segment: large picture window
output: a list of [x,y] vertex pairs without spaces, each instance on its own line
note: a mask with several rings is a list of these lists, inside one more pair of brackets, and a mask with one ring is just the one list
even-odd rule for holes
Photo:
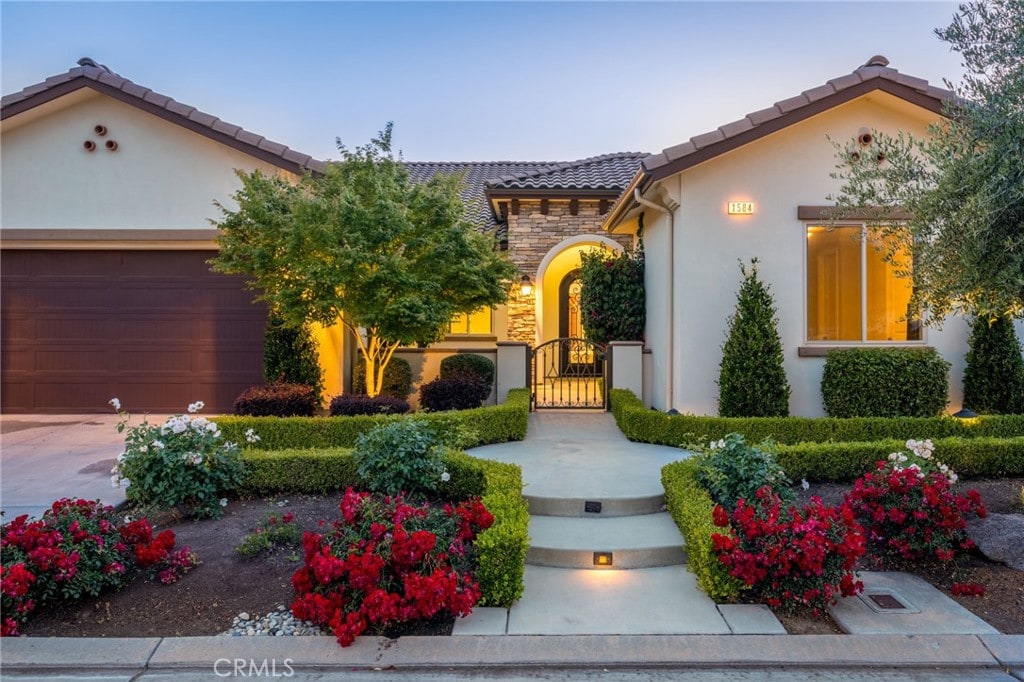
[[492,335],[492,310],[489,308],[484,308],[469,314],[459,314],[454,317],[450,325],[449,333],[455,335],[464,335],[468,334],[477,335]]
[[866,342],[901,342],[921,340],[921,326],[919,318],[910,307],[912,287],[909,277],[900,275],[911,272],[912,261],[909,251],[901,248],[890,261],[885,258],[889,245],[881,235],[873,234],[863,225],[837,227],[811,226],[806,227],[807,260],[807,341]]

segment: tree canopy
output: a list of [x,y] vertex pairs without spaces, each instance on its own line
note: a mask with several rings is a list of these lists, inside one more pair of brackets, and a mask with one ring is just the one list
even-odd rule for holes
[[[951,313],[975,315],[990,319],[1024,316],[1024,4],[1019,0],[992,0],[961,5],[951,24],[935,33],[962,57],[965,74],[961,85],[953,87],[956,97],[946,104],[944,121],[931,127],[927,137],[920,139],[906,133],[889,135],[875,131],[871,153],[852,155],[844,142],[837,143],[840,164],[834,176],[843,182],[837,201],[837,218],[850,208],[861,212],[879,210],[878,219],[870,221],[883,229],[890,257],[906,246],[914,256],[912,274],[915,301],[935,324]],[[905,225],[883,219],[884,207],[904,207],[910,216]]]
[[256,171],[238,174],[243,186],[233,195],[238,209],[221,208],[219,255],[211,262],[217,271],[246,275],[258,298],[267,302],[274,313],[293,326],[313,321],[328,325],[340,321],[352,331],[366,365],[366,392],[372,396],[379,394],[385,368],[398,346],[433,342],[443,336],[453,316],[504,302],[515,267],[494,251],[492,241],[465,221],[457,176],[439,174],[426,183],[412,183],[404,166],[391,154],[391,123],[369,143],[350,151],[338,142],[342,160],[329,164],[324,174],[306,174],[296,182]]

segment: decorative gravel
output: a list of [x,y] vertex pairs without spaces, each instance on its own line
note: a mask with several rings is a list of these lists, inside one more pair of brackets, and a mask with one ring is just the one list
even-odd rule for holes
[[318,636],[328,634],[313,623],[296,619],[289,609],[280,604],[275,610],[262,617],[257,616],[251,617],[248,612],[243,612],[234,618],[230,629],[220,634],[224,636]]

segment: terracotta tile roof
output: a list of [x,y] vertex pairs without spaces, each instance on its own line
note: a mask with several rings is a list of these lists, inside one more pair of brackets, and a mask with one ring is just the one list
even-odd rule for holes
[[0,119],[6,119],[84,87],[90,88],[134,106],[291,172],[321,171],[326,167],[323,162],[233,125],[166,96],[136,84],[88,58],[79,59],[79,66],[63,74],[52,76],[42,82],[5,96],[0,101]]
[[951,91],[931,85],[925,80],[904,74],[888,67],[889,62],[884,56],[876,55],[852,73],[833,79],[822,85],[776,103],[771,107],[754,112],[741,119],[721,126],[715,130],[693,137],[688,141],[647,157],[642,163],[642,173],[655,180],[668,176],[804,119],[874,90],[882,90],[939,113],[944,102],[950,101],[956,96]]
[[464,183],[461,195],[467,209],[467,217],[473,225],[482,230],[492,230],[498,225],[485,193],[487,182],[501,178],[527,175],[552,166],[552,162],[528,162],[498,161],[496,162],[404,162],[405,166],[408,170],[413,181],[424,183],[438,173],[463,175]]

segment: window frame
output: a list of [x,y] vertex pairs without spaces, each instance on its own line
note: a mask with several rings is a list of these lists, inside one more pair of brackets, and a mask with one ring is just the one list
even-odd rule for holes
[[[819,220],[805,220],[801,224],[802,262],[803,266],[802,281],[803,279],[802,300],[803,319],[802,323],[804,345],[808,347],[824,348],[835,347],[914,347],[927,345],[927,325],[921,320],[921,338],[914,340],[870,340],[866,338],[868,331],[868,312],[867,297],[868,293],[867,260],[867,250],[869,246],[868,231],[873,229],[868,222],[860,220],[843,221],[833,225],[825,225]],[[860,318],[861,340],[811,339],[809,335],[809,252],[807,235],[810,227],[820,227],[836,229],[855,227],[860,229]]]
[[[495,309],[492,307],[488,307],[488,323],[489,331],[485,333],[464,331],[453,331],[451,322],[449,322],[449,329],[445,336],[446,338],[451,337],[457,337],[461,339],[474,338],[491,338],[495,336],[494,327],[494,317]],[[470,318],[476,312],[465,314],[466,320],[466,327],[468,330],[470,323]]]

